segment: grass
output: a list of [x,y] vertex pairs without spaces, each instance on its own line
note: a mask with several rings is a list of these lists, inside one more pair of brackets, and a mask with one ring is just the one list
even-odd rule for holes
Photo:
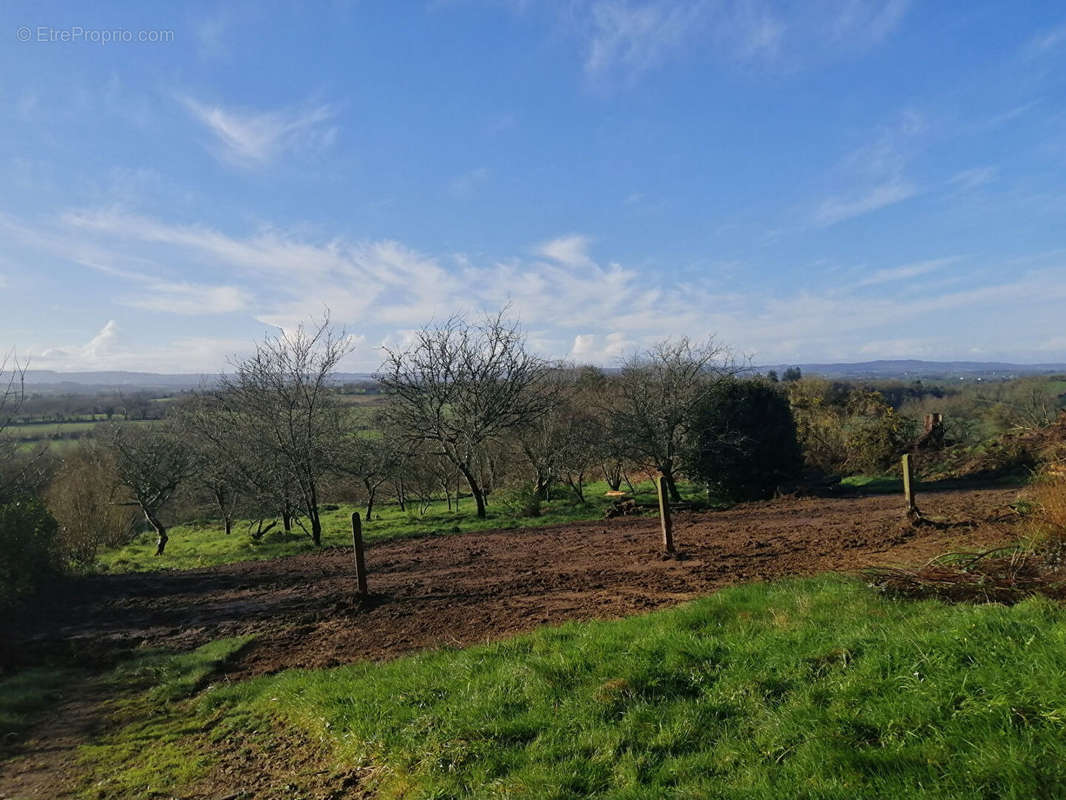
[[71,684],[85,676],[82,672],[68,667],[36,667],[0,679],[0,749],[17,742],[41,712],[50,708],[60,701]]
[[[101,569],[123,572],[143,572],[169,568],[184,569],[242,561],[266,559],[316,550],[307,535],[298,529],[291,534],[273,530],[257,543],[247,533],[247,522],[237,524],[227,537],[221,524],[213,522],[199,525],[178,525],[169,530],[170,539],[164,557],[155,557],[154,535],[149,532],[141,534],[128,545],[101,553],[98,559]],[[364,540],[371,542],[415,536],[441,535],[482,530],[543,526],[601,517],[612,499],[604,497],[606,483],[589,485],[586,495],[589,504],[581,505],[563,497],[562,492],[542,509],[542,515],[535,517],[514,516],[493,496],[489,497],[488,516],[484,519],[477,518],[472,498],[463,498],[460,513],[449,512],[443,501],[436,502],[424,516],[413,510],[403,512],[395,505],[376,505],[373,521],[363,523]],[[351,546],[351,513],[358,510],[362,516],[365,508],[346,504],[322,513],[323,546]],[[657,502],[652,482],[636,485],[638,502],[651,505]],[[682,485],[680,490],[689,500],[702,493],[696,487]]]
[[214,760],[204,747],[203,736],[209,723],[190,710],[188,700],[219,667],[250,641],[250,636],[213,641],[189,653],[173,654],[159,652],[143,654],[115,669],[104,678],[123,697],[113,702],[112,721],[114,728],[81,748],[79,762],[83,775],[77,796],[99,800],[119,798],[172,797],[169,787],[189,785],[203,776]]
[[[202,687],[219,665],[246,643],[244,639],[218,640],[188,654],[143,653],[96,680],[120,695],[109,703],[112,726],[81,749],[76,796],[98,800],[185,796],[189,787],[203,787],[219,752],[256,739],[263,753],[284,753],[293,739],[313,742],[324,754],[313,768],[335,773],[359,767],[380,800],[447,798],[615,798],[742,798],[746,800],[888,798],[1055,798],[1066,794],[1066,608],[1045,599],[1033,598],[1012,607],[892,600],[853,580],[832,576],[733,587],[681,607],[616,621],[570,623],[491,644],[427,652],[383,663],[359,663],[329,670],[295,670],[243,682]],[[0,683],[0,713],[11,713],[11,698],[47,698],[64,675],[35,671]],[[220,796],[240,786],[214,785]]]
[[200,699],[198,714],[295,725],[316,740],[327,742],[339,764],[372,767],[380,798],[783,798],[1051,798],[1066,794],[1066,611],[1047,600],[1032,599],[1013,607],[960,605],[890,600],[852,580],[824,578],[735,587],[679,608],[618,621],[569,624],[490,645],[432,652],[381,664],[358,664],[325,671],[293,671],[211,690]]
[[188,699],[202,689],[207,678],[251,640],[248,636],[214,641],[190,652],[177,654],[156,650],[140,651],[102,674],[91,674],[85,667],[60,664],[24,670],[0,680],[0,733],[7,756],[17,752],[21,747],[32,752],[38,745],[22,741],[35,722],[66,699],[86,698],[87,703],[100,703],[100,715],[112,725],[79,750],[79,771],[83,776],[77,796],[93,798],[167,796],[153,794],[149,787],[184,785],[202,776],[211,759],[192,743],[203,730],[205,721],[188,712]]

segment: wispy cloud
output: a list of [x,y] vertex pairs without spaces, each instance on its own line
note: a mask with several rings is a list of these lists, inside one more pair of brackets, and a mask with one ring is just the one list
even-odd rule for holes
[[587,52],[584,69],[591,75],[599,76],[618,69],[631,78],[659,64],[703,24],[704,4],[699,2],[685,3],[650,2],[638,4],[617,0],[601,0],[592,4],[587,17]]
[[573,267],[585,266],[592,263],[587,251],[589,245],[591,241],[586,235],[572,234],[545,242],[538,246],[536,252],[540,255],[560,263]]
[[855,284],[859,288],[905,280],[940,270],[958,261],[960,257],[944,257],[946,258],[933,259],[875,271]]
[[949,180],[949,184],[961,191],[969,191],[990,183],[997,179],[999,171],[997,166],[983,166],[963,170],[952,176]]
[[247,109],[228,108],[218,104],[206,104],[190,97],[183,97],[182,102],[191,115],[214,136],[212,151],[221,159],[230,163],[246,167],[268,165],[285,152],[304,152],[328,147],[336,136],[337,128],[330,124],[336,115],[334,109],[328,105],[317,105],[302,109],[259,111]]
[[1066,23],[1053,28],[1043,30],[1028,41],[1024,49],[1029,56],[1037,56],[1054,50],[1066,43]]
[[584,43],[584,70],[591,79],[629,81],[693,49],[708,50],[727,62],[758,65],[789,70],[839,55],[859,52],[879,44],[901,25],[909,4],[909,0],[822,0],[796,5],[770,0],[577,0],[566,6],[567,25]]
[[919,188],[907,175],[907,167],[919,137],[927,129],[923,115],[908,109],[893,124],[881,127],[868,142],[846,154],[831,174],[832,180],[839,188],[817,204],[811,216],[811,224],[817,227],[828,227],[850,219],[874,212],[909,199],[919,193]]
[[843,197],[832,197],[823,201],[815,212],[814,219],[818,226],[829,226],[888,207],[914,196],[917,192],[917,188],[908,182],[894,178],[859,194]]

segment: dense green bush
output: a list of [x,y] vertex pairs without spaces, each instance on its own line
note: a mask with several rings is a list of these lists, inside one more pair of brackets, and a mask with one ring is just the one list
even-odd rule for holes
[[848,401],[849,418],[846,433],[847,465],[852,472],[879,473],[894,467],[901,454],[907,451],[918,433],[914,421],[899,415],[876,390],[857,389],[852,392]]
[[539,517],[542,512],[541,504],[542,500],[534,488],[530,486],[522,486],[502,490],[493,494],[493,498],[508,516],[516,518]]
[[803,462],[791,409],[787,397],[770,383],[753,380],[724,380],[718,382],[699,404],[692,425],[694,438],[690,472],[693,477],[706,483],[712,493],[734,501],[770,497],[776,488],[798,476]]
[[58,563],[56,544],[58,526],[56,521],[39,500],[32,498],[19,500],[0,506],[0,608],[8,608],[37,589],[39,585],[56,571]]

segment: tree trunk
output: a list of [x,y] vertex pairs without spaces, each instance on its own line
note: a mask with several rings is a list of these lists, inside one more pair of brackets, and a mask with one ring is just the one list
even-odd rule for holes
[[619,491],[622,481],[622,470],[609,470],[606,464],[602,464],[601,467],[606,481],[611,491]]
[[226,493],[224,489],[216,488],[214,491],[216,502],[224,521],[225,533],[228,537],[232,530],[232,516],[228,507]]
[[470,488],[476,504],[478,518],[486,519],[486,507],[484,494],[477,481],[472,471],[461,465],[460,469]]
[[146,519],[153,528],[157,534],[157,548],[155,554],[157,556],[163,556],[168,539],[165,527],[158,519],[155,515],[146,510],[144,512]]
[[672,470],[673,469],[667,468],[661,471],[668,490],[670,500],[674,502],[678,502],[682,499],[678,490]]
[[287,509],[283,511],[283,527],[286,533],[290,533],[292,530],[292,522],[293,518],[291,512]]
[[320,519],[316,509],[315,513],[311,517],[312,530],[311,531],[311,536],[313,543],[317,546],[321,547],[321,536],[322,528]]
[[534,489],[536,498],[542,501],[547,501],[549,493],[550,479],[544,474],[538,471],[538,473],[534,485]]
[[[371,521],[376,491],[368,482],[364,481],[368,494],[368,498],[366,508],[366,513],[365,518],[367,522]],[[401,505],[401,510],[403,510],[402,503]]]
[[583,505],[586,503],[584,494],[583,475],[579,475],[576,477],[568,477],[567,482],[571,488],[579,502]]
[[307,498],[308,502],[308,506],[307,510],[310,517],[312,526],[311,535],[312,540],[315,545],[321,547],[321,533],[322,529],[317,500],[317,488],[314,482],[310,482]]

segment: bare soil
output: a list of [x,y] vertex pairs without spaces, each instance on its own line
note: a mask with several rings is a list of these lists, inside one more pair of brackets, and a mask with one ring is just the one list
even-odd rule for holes
[[40,609],[13,634],[11,657],[30,658],[50,646],[104,659],[109,651],[149,645],[187,650],[219,637],[254,634],[257,640],[231,667],[241,677],[293,667],[326,667],[363,659],[386,659],[414,650],[445,645],[464,646],[567,620],[618,617],[675,604],[732,583],[830,571],[853,571],[869,565],[917,564],[946,551],[1000,544],[1012,538],[1014,489],[944,491],[921,497],[925,514],[978,524],[974,530],[913,528],[905,524],[902,499],[892,494],[859,498],[790,498],[738,506],[728,511],[676,514],[674,537],[680,553],[673,558],[662,555],[657,517],[622,518],[556,526],[400,540],[367,547],[371,597],[362,601],[355,596],[354,560],[349,549],[329,549],[313,554],[185,571],[88,577],[70,583],[63,597]]
[[[948,551],[1000,546],[1016,538],[1013,489],[968,489],[923,494],[920,499],[924,514],[976,525],[971,529],[909,526],[901,496],[791,498],[741,505],[727,511],[677,514],[673,531],[678,555],[662,554],[657,517],[630,517],[549,527],[452,535],[379,543],[366,549],[371,596],[361,600],[355,596],[354,561],[350,549],[330,549],[314,554],[186,571],[87,577],[73,581],[7,634],[7,661],[29,663],[54,654],[75,654],[79,661],[107,663],[130,649],[143,646],[187,650],[219,637],[254,634],[256,639],[229,664],[229,680],[295,667],[326,667],[366,659],[386,659],[430,647],[469,645],[568,620],[621,617],[679,603],[733,583],[831,571],[854,572],[871,565],[915,565]],[[37,760],[21,757],[0,775],[0,797],[37,796],[57,770],[69,768],[72,744],[64,741],[59,752]],[[35,741],[47,740],[49,720],[44,720]],[[91,731],[90,719],[77,728]]]

